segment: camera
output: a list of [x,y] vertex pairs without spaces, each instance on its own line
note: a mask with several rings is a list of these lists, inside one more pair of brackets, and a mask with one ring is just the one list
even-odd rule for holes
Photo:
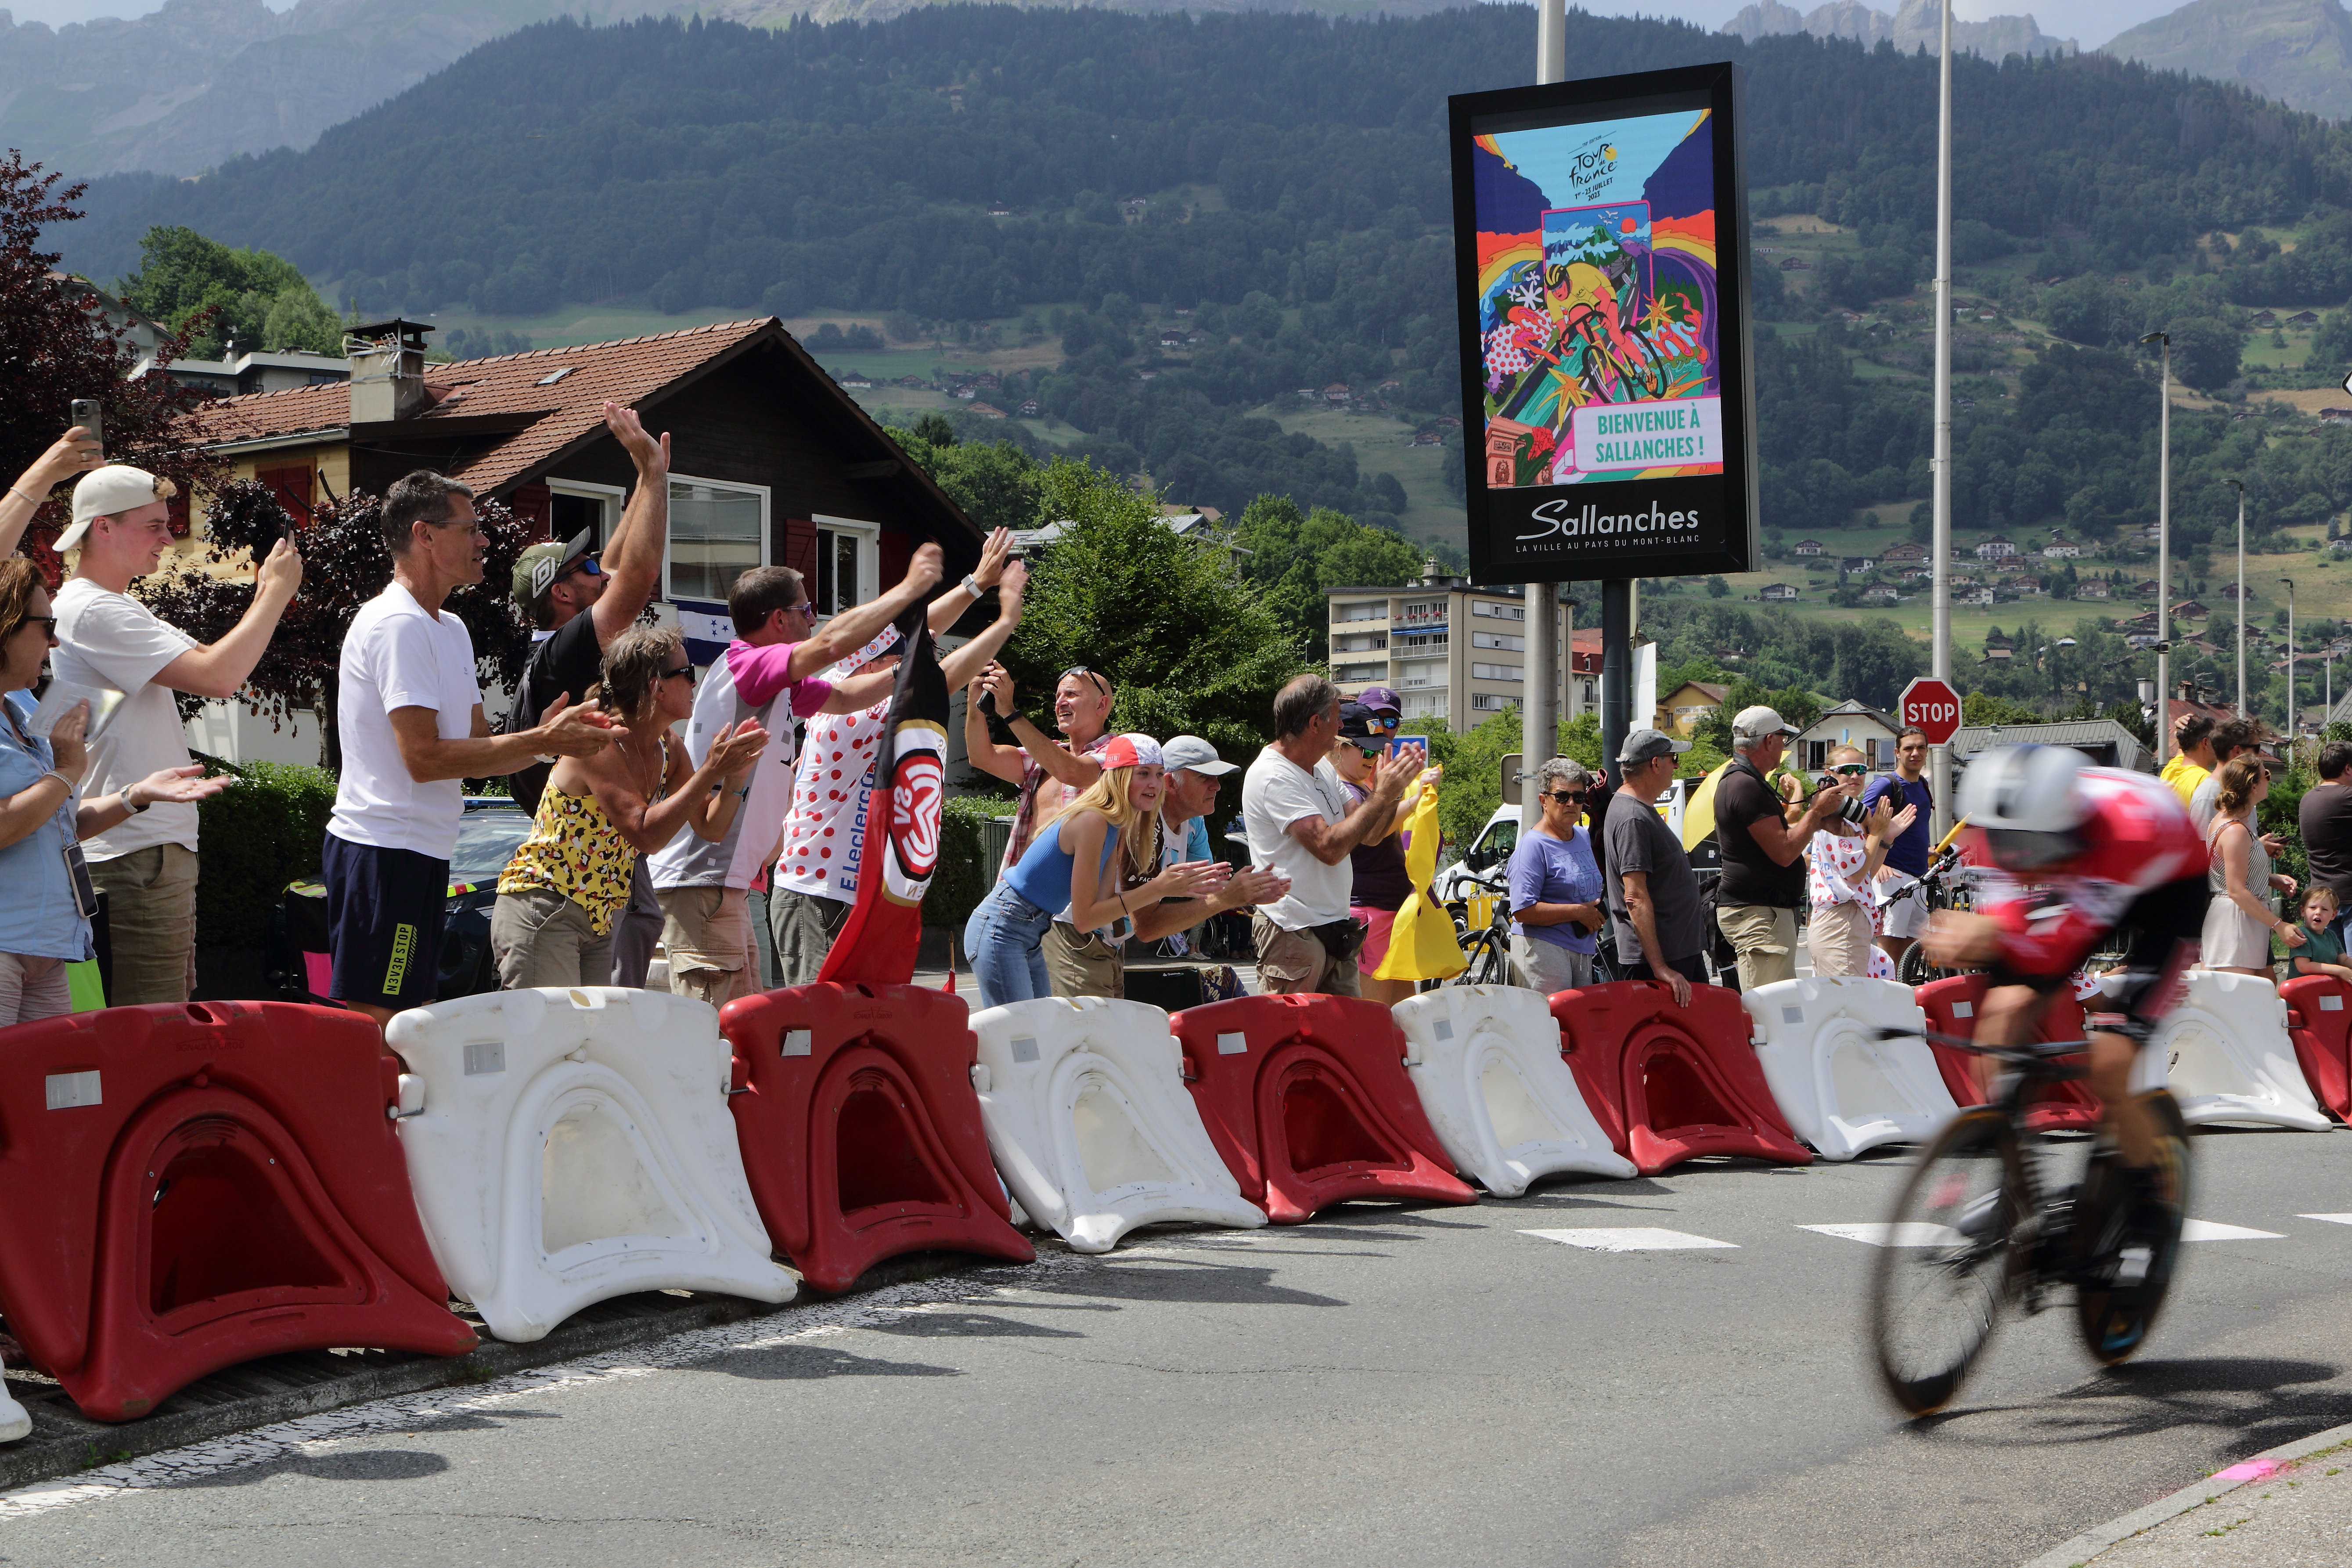
[[1844,801],[1840,807],[1839,816],[1845,821],[1852,824],[1860,825],[1865,822],[1871,814],[1871,807],[1860,797],[1852,797]]

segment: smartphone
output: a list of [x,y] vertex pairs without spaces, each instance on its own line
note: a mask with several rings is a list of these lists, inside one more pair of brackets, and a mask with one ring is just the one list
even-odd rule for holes
[[1403,755],[1408,752],[1418,752],[1423,765],[1427,766],[1427,737],[1418,735],[1395,737],[1390,741],[1388,749],[1391,755]]
[[99,441],[102,457],[104,448],[103,416],[101,404],[96,399],[73,399],[70,405],[70,424],[83,428],[89,436]]

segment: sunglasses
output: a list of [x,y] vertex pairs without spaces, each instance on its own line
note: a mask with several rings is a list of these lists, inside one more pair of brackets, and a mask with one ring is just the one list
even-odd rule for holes
[[40,626],[47,638],[54,640],[58,619],[55,616],[35,616],[26,617],[16,625],[16,631],[29,626]]
[[1834,765],[1830,771],[1833,773],[1843,776],[1855,777],[1866,775],[1868,769],[1865,763]]
[[594,556],[583,556],[570,570],[593,577],[603,575],[600,564]]
[[1108,692],[1108,681],[1101,676],[1086,666],[1072,666],[1061,672],[1056,681],[1074,676],[1082,677],[1094,685],[1098,691]]
[[691,683],[694,679],[693,668],[690,663],[687,665],[667,668],[663,673],[662,679],[683,679]]
[[1563,805],[1572,804],[1583,801],[1587,797],[1584,792],[1559,791],[1544,794],[1541,797]]

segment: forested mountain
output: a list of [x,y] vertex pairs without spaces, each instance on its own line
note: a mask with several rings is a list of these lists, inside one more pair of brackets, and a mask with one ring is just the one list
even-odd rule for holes
[[[102,279],[128,269],[150,225],[182,224],[226,244],[273,250],[371,310],[462,304],[509,316],[571,300],[646,300],[666,310],[905,311],[937,324],[1022,315],[1060,339],[1061,361],[1005,385],[1080,428],[1105,461],[1150,471],[1185,500],[1238,510],[1261,489],[1377,518],[1397,500],[1345,447],[1323,446],[1245,412],[1297,388],[1396,380],[1392,403],[1433,416],[1459,403],[1443,126],[1446,94],[1525,79],[1534,24],[1526,8],[1493,5],[1413,19],[1355,22],[1259,14],[1192,17],[953,6],[874,25],[543,24],[495,42],[299,152],[236,159],[198,182],[112,178],[91,190],[92,217],[58,234],[71,265]],[[1956,61],[1961,255],[2096,353],[2059,350],[1970,392],[1955,487],[1964,525],[2063,519],[2095,539],[2153,512],[2147,362],[2118,350],[2152,326],[2174,329],[2182,374],[2218,386],[2235,374],[2233,302],[2342,304],[2352,287],[2352,134],[2230,88],[2092,56]],[[1777,268],[1756,274],[1766,319],[1905,297],[1927,272],[1937,62],[1920,54],[1797,35],[1747,42],[1681,25],[1571,15],[1569,58],[1589,75],[1734,57],[1747,67],[1748,164],[1758,215],[1809,214],[1845,228],[1804,299],[1780,299]],[[1836,324],[1759,343],[1766,521],[1800,529],[1840,525],[1853,506],[1924,496],[1928,417],[1918,375],[1859,374],[1846,329]],[[2277,519],[2352,501],[2345,479],[2272,447]],[[1189,309],[1204,342],[1186,354],[1162,356],[1144,307]],[[2218,455],[2257,435],[2252,422],[2190,439]],[[2184,490],[2176,523],[2206,528],[2209,496]]]
[[2255,91],[2300,109],[2339,120],[2352,115],[2352,19],[2338,0],[2192,0],[2178,10],[2129,29],[2102,47],[2102,53],[2163,69],[2186,71],[2241,82]]

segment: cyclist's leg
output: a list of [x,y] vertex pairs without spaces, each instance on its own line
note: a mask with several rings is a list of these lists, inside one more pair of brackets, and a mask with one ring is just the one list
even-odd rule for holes
[[[1997,970],[1990,975],[1988,989],[1979,1010],[1975,1039],[1982,1046],[2010,1048],[2032,1039],[2045,1013],[2055,1001],[2063,986],[2025,979]],[[1994,1082],[2003,1067],[1995,1058],[1980,1055],[1970,1058],[1979,1093],[1990,1101]]]
[[2128,1168],[2146,1169],[2157,1163],[2162,1129],[2131,1092],[2130,1081],[2139,1051],[2179,996],[2185,973],[2198,959],[2205,885],[2202,879],[2186,879],[2142,893],[2118,923],[2133,932],[2121,965],[2100,979],[2101,994],[2087,1003],[2090,1047],[2090,1081],[2114,1121],[2119,1162]]
[[2089,1033],[2089,1081],[2115,1124],[2119,1160],[2126,1167],[2146,1168],[2157,1162],[2159,1128],[2145,1106],[2132,1094],[2129,1085],[2144,1036],[2137,1039],[2126,1034],[2101,1028]]

